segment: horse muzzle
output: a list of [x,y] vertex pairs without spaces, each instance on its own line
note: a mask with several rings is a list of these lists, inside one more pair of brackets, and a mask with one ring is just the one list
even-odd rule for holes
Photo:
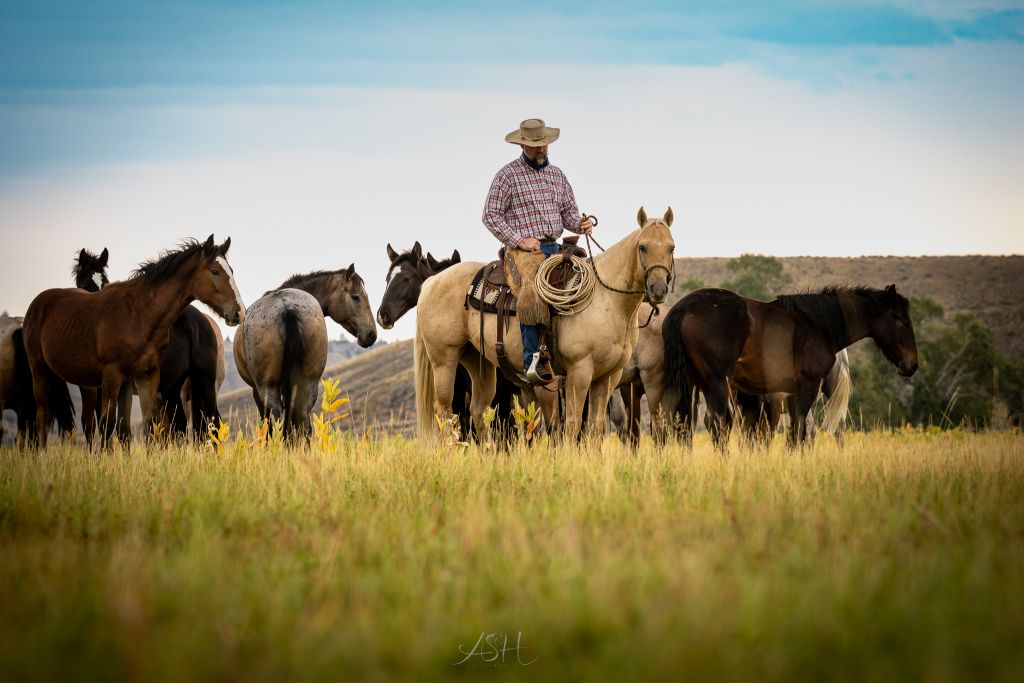
[[380,309],[377,314],[376,319],[378,325],[384,329],[392,329],[394,322],[387,311]]
[[237,326],[243,322],[246,314],[246,311],[244,307],[237,307],[226,313],[224,316],[226,323],[230,326]]
[[650,284],[646,288],[646,299],[652,304],[661,304],[666,300],[669,289],[667,282],[655,282]]
[[918,368],[918,363],[915,361],[909,364],[901,361],[899,365],[898,370],[901,376],[906,377],[910,377],[914,375]]
[[376,329],[372,329],[367,332],[360,333],[357,338],[357,342],[362,348],[367,348],[373,345],[377,339]]

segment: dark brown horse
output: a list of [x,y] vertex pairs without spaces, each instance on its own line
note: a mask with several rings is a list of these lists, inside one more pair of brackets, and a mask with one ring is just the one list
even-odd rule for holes
[[[390,329],[403,315],[416,306],[424,280],[462,261],[458,250],[454,250],[451,257],[439,261],[428,252],[424,257],[421,245],[417,240],[412,249],[398,253],[388,243],[387,253],[391,263],[386,279],[387,287],[377,313],[377,322],[383,329]],[[469,409],[472,386],[468,371],[461,364],[457,367],[453,392],[452,412],[459,418],[460,438],[465,441],[473,437],[474,429]],[[499,373],[497,379],[495,397],[492,403],[496,411],[492,430],[499,434],[510,435],[512,430],[512,420],[513,396],[518,395],[518,388]]]
[[862,338],[871,337],[888,360],[907,378],[918,369],[917,343],[909,314],[909,302],[891,285],[884,290],[830,286],[818,292],[781,296],[769,303],[752,300],[723,289],[699,289],[674,304],[664,323],[666,394],[663,402],[667,415],[678,417],[686,441],[692,434],[695,391],[703,391],[710,417],[710,431],[717,446],[724,449],[732,423],[730,403],[733,393],[757,396],[775,393],[786,393],[790,418],[789,444],[803,443],[807,436],[807,417],[823,381],[836,361],[836,353]]
[[[159,403],[169,426],[169,433],[180,437],[187,433],[189,412],[192,416],[193,436],[200,440],[206,438],[209,423],[216,424],[220,417],[217,401],[217,388],[218,376],[223,377],[224,362],[222,344],[216,324],[194,306],[188,306],[170,328],[167,350],[160,367]],[[109,254],[106,248],[98,258],[83,248],[73,269],[77,286],[88,291],[98,291],[108,283],[106,268]],[[118,410],[123,415],[129,415],[134,386],[122,390]],[[187,385],[191,410],[186,409],[182,393]]]
[[[231,239],[218,246],[211,235],[204,243],[189,241],[180,248],[142,265],[129,280],[115,283],[94,294],[77,289],[51,289],[39,294],[30,305],[24,321],[24,342],[32,373],[37,409],[37,425],[49,425],[49,396],[54,376],[83,388],[83,419],[91,410],[85,405],[88,388],[103,387],[102,424],[104,441],[113,433],[117,403],[123,385],[135,380],[147,429],[152,424],[160,378],[160,364],[167,349],[169,328],[193,300],[199,299],[221,314],[230,325],[238,324],[246,313],[226,257]],[[122,435],[127,438],[128,415],[120,416]],[[47,433],[39,426],[39,444],[45,446]]]

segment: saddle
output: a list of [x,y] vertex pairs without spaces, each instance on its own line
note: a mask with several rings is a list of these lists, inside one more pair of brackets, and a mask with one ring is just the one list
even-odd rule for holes
[[[499,367],[507,379],[520,386],[528,384],[523,380],[522,375],[509,361],[504,351],[504,336],[510,324],[510,318],[516,317],[516,299],[508,278],[512,277],[517,288],[522,282],[513,259],[507,257],[506,248],[502,247],[498,254],[498,259],[487,264],[476,273],[467,291],[464,307],[480,310],[482,314],[497,314],[497,338],[495,344]],[[562,262],[548,272],[548,282],[553,288],[564,289],[578,276],[573,267],[570,256],[586,257],[586,252],[577,245],[578,237],[566,237],[560,247],[560,253],[547,258],[560,258]],[[552,360],[548,350],[547,333],[545,328],[541,334],[539,349],[542,358]],[[555,316],[552,309],[551,316],[553,337]],[[481,315],[481,343],[483,340],[483,315]]]

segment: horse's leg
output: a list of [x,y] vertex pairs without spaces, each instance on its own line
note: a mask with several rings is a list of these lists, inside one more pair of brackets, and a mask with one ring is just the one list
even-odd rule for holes
[[211,382],[209,377],[197,377],[190,380],[190,387],[192,431],[196,441],[202,441],[207,437],[210,424],[219,424],[220,418],[216,395],[215,380]]
[[651,424],[651,435],[655,445],[661,447],[665,445],[667,438],[667,420],[662,403],[664,393],[663,378],[661,372],[640,373],[643,384],[643,392],[646,394],[649,408]]
[[140,400],[140,405],[142,413],[143,435],[143,440],[151,440],[153,436],[153,428],[156,423],[156,414],[158,402],[160,371],[158,367],[149,373],[136,377],[135,382]]
[[641,403],[644,392],[643,384],[633,381],[619,387],[619,392],[623,400],[626,423],[624,431],[626,442],[632,449],[636,449],[639,445],[641,433],[641,421],[642,407]]
[[119,370],[105,368],[103,373],[102,386],[102,403],[100,421],[101,444],[105,447],[109,447],[111,438],[115,431],[119,399],[121,395],[122,386],[127,384],[124,376]]
[[50,395],[51,371],[46,365],[32,363],[31,367],[33,379],[33,393],[36,404],[36,442],[41,449],[46,447],[52,419],[52,414],[50,406]]
[[[262,399],[264,418],[270,422],[272,429],[274,423],[281,421],[284,434],[288,435],[290,431],[288,425],[283,421],[287,418],[283,415],[284,409],[279,388],[271,385],[263,385],[259,392],[259,398]],[[253,393],[256,394],[255,388]]]
[[315,406],[319,388],[319,378],[315,378],[304,385],[300,385],[295,392],[295,397],[292,405],[290,418],[293,434],[302,439],[307,441],[312,432],[310,415]]
[[472,383],[471,393],[470,412],[477,438],[482,439],[485,432],[483,417],[483,412],[490,406],[495,394],[497,381],[495,365],[485,360],[480,364],[474,364],[468,367]]
[[[122,384],[118,398],[117,405],[116,428],[118,437],[124,446],[130,447],[131,437],[131,415],[132,407],[133,389],[136,385],[134,381],[129,379]],[[146,424],[144,420],[143,428],[145,434]]]
[[435,416],[447,421],[452,417],[451,409],[455,376],[458,365],[458,350],[446,349],[446,353],[436,360],[431,359],[435,390],[433,410]]
[[790,419],[790,427],[788,443],[791,448],[804,444],[808,438],[808,415],[817,397],[819,385],[812,382],[798,384],[796,393],[790,395],[787,400]]
[[[581,435],[583,407],[588,395],[593,379],[593,368],[591,364],[585,361],[579,363],[568,369],[565,381],[565,402],[564,435],[567,443]],[[607,402],[607,395],[604,400]]]
[[83,432],[89,449],[91,450],[94,442],[97,422],[97,389],[88,387],[80,387],[80,391],[82,400],[82,413],[81,417]]
[[752,449],[756,447],[762,430],[762,400],[760,396],[739,392],[735,392],[735,399],[742,421],[742,427],[747,445]]
[[728,444],[728,440],[732,424],[732,413],[730,403],[730,392],[727,382],[723,379],[710,379],[704,387],[704,393],[708,416],[709,428],[715,446],[721,451],[726,451]]
[[265,404],[260,395],[259,391],[255,387],[252,390],[252,395],[253,399],[258,411],[261,420],[266,418],[266,408]]
[[621,370],[616,370],[603,376],[592,382],[589,393],[590,401],[590,408],[588,418],[588,434],[600,439],[606,435],[608,427],[607,423],[608,407],[611,395],[617,385],[621,374]]

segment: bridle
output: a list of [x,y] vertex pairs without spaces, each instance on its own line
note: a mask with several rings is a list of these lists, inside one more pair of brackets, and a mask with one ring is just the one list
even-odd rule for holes
[[[650,323],[653,317],[660,314],[659,305],[651,302],[646,288],[641,290],[620,289],[606,283],[600,276],[597,270],[592,251],[591,242],[599,248],[602,252],[606,251],[603,246],[588,234],[584,234],[587,243],[588,259],[599,284],[609,291],[627,295],[643,294],[643,302],[651,304],[652,312],[645,324],[638,327],[642,328],[647,327]],[[671,268],[663,264],[654,264],[645,268],[642,280],[646,283],[651,273],[658,269],[664,269],[674,292],[675,274],[675,259],[673,258]],[[582,214],[582,220],[589,219],[594,227],[598,225],[597,216]]]

